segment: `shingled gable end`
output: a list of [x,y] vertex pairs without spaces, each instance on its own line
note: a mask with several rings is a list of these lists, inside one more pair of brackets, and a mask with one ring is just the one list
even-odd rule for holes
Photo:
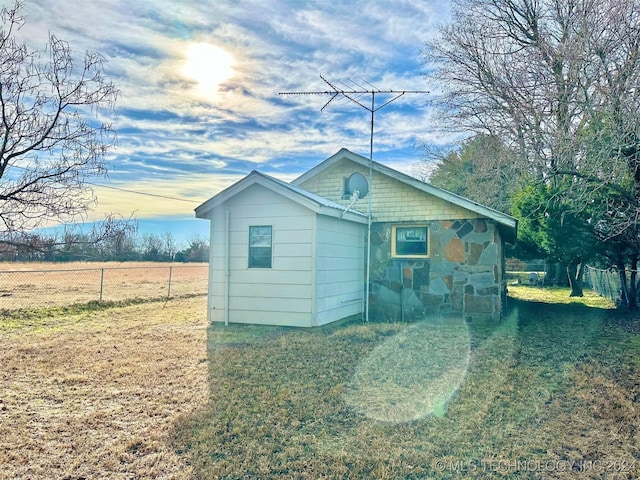
[[[195,216],[211,220],[209,315],[211,321],[303,326],[321,325],[363,312],[364,306],[369,199],[371,200],[370,317],[418,317],[431,312],[461,313],[467,318],[499,318],[504,307],[506,288],[504,244],[516,241],[517,221],[512,217],[418,180],[345,149],[341,150],[289,184],[255,171],[198,207]],[[362,197],[349,190],[349,178],[358,173],[371,183],[369,192]]]

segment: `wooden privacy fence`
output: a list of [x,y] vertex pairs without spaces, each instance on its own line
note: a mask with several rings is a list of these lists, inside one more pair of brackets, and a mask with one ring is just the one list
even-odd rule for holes
[[25,308],[62,306],[93,301],[121,301],[135,299],[156,299],[207,294],[208,265],[169,264],[161,266],[75,268],[62,268],[22,270],[0,270],[0,309],[7,310]]

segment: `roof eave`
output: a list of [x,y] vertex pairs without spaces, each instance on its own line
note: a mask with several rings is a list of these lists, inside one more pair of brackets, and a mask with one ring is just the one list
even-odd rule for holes
[[315,213],[338,218],[359,223],[367,223],[367,216],[357,211],[349,211],[342,207],[328,205],[324,205],[292,188],[288,188],[286,183],[254,170],[246,176],[209,199],[195,209],[195,218],[210,219],[209,213],[218,206],[253,185],[258,184],[287,198],[294,202],[299,204]]

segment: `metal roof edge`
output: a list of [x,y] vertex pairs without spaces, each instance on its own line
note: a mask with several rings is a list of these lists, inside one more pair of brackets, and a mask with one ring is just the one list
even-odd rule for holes
[[[258,183],[264,187],[283,195],[295,202],[319,214],[334,216],[342,218],[346,216],[347,208],[339,204],[320,196],[307,191],[297,186],[288,183],[253,169],[247,176],[246,176],[209,199],[195,209],[196,218],[209,218],[205,215],[214,208],[227,200],[240,193],[250,186]],[[344,220],[361,222],[357,217],[367,218],[367,214],[350,209],[348,217]],[[334,210],[338,213],[334,215],[330,215],[326,209]]]

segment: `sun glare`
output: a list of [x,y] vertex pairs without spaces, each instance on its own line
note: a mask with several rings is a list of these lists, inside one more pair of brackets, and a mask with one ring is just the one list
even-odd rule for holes
[[233,58],[228,52],[221,48],[212,44],[204,43],[193,43],[187,48],[185,62],[182,72],[186,77],[197,83],[198,89],[204,93],[214,95],[217,93],[219,85],[230,78],[234,74],[232,66],[234,62]]

